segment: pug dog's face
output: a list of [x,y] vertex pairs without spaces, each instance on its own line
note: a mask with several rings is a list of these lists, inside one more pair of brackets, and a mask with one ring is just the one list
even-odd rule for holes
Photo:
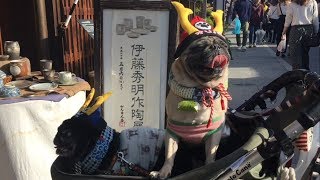
[[96,140],[100,133],[98,130],[91,125],[88,119],[86,119],[86,115],[82,115],[79,117],[74,116],[70,119],[66,120],[58,127],[58,131],[53,141],[56,149],[56,154],[60,156],[72,158],[81,157],[87,154],[92,146],[94,146]]
[[228,65],[230,57],[227,44],[219,38],[211,36],[205,36],[196,40],[191,44],[189,46],[183,53],[180,58],[182,58],[184,62],[186,69],[188,73],[194,76],[203,83],[218,79],[222,76],[222,72],[224,68]]

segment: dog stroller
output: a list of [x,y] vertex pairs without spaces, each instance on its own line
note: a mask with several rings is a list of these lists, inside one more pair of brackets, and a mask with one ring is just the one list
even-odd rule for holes
[[[320,117],[320,79],[318,74],[303,70],[296,70],[285,73],[273,81],[258,92],[236,109],[229,109],[227,113],[227,123],[231,130],[231,136],[221,140],[220,151],[216,161],[210,164],[191,170],[168,179],[233,179],[246,178],[254,179],[255,175],[251,171],[261,163],[262,165],[262,171],[266,174],[274,166],[276,171],[279,166],[282,167],[287,161],[291,159],[294,153],[294,148],[292,140],[296,139],[302,132],[312,127],[319,125]],[[58,157],[52,165],[51,170],[52,180],[78,180],[85,179],[89,180],[108,179],[149,179],[148,177],[136,176],[91,175],[73,174],[65,172],[67,165],[62,157]],[[276,100],[278,91],[284,88],[286,89],[286,95],[281,104],[276,107],[263,112],[258,112],[257,108],[266,109],[266,99]],[[319,171],[319,166],[315,161],[319,154],[313,153],[314,158],[311,162],[305,162],[306,170],[300,175],[302,179],[308,179],[313,171]],[[279,165],[275,163],[274,158],[278,159],[280,152],[288,158]],[[319,147],[310,147],[314,149]],[[315,130],[319,131],[319,128]]]

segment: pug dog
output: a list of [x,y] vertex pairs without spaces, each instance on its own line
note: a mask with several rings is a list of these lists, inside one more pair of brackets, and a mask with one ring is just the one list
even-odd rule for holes
[[[118,132],[108,126],[104,119],[100,116],[100,112],[97,111],[91,115],[88,115],[84,113],[80,113],[64,121],[59,127],[56,135],[53,140],[56,150],[56,154],[63,158],[67,165],[67,172],[75,174],[101,174],[124,175],[132,175],[147,176],[152,169],[153,171],[157,162],[164,139],[164,131],[159,129],[152,128],[136,127],[131,128]],[[138,170],[131,170],[132,166],[127,163],[131,163]]]
[[[182,27],[189,27],[189,29],[185,29],[189,35],[181,42],[176,51],[175,56],[175,60],[172,65],[168,83],[171,88],[167,96],[166,101],[167,124],[165,138],[165,161],[159,172],[152,172],[152,175],[162,178],[166,178],[171,175],[171,171],[174,164],[176,153],[178,149],[178,145],[181,140],[191,145],[205,144],[206,164],[213,162],[218,148],[225,119],[225,113],[227,109],[227,101],[231,99],[230,95],[226,92],[228,80],[228,68],[230,57],[228,50],[228,45],[224,37],[215,31],[202,31],[192,27],[192,24],[188,23],[186,12],[190,9],[184,8],[179,2],[172,2],[178,12]],[[186,109],[181,107],[186,105]]]

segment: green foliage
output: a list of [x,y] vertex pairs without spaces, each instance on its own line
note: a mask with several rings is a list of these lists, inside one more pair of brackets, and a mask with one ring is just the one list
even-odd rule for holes
[[207,23],[211,25],[213,27],[215,27],[214,19],[212,18],[211,14],[213,11],[209,9],[207,9],[206,15],[206,19],[205,19]]
[[199,15],[201,12],[201,8],[199,7],[195,7],[194,11],[196,12],[193,14]]

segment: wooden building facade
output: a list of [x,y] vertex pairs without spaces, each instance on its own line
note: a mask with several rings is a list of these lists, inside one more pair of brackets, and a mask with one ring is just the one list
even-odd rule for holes
[[21,55],[30,59],[31,65],[33,71],[39,70],[39,59],[52,59],[55,71],[68,70],[73,72],[84,79],[88,79],[88,73],[94,69],[93,58],[94,49],[93,40],[77,21],[80,19],[84,19],[93,20],[93,0],[80,0],[77,5],[72,15],[71,21],[66,29],[61,28],[61,24],[66,20],[74,1],[72,0],[28,0],[24,1],[16,0],[5,0],[0,7],[0,53],[3,54],[3,42],[7,40],[13,40],[19,42],[21,50]]
[[[3,54],[3,42],[7,40],[13,40],[19,42],[21,50],[21,55],[30,59],[31,65],[33,71],[39,70],[39,59],[52,59],[54,67],[56,71],[67,70],[73,72],[78,76],[88,80],[89,72],[94,71],[94,41],[78,22],[78,20],[83,19],[94,20],[94,0],[79,0],[75,9],[72,15],[71,21],[66,29],[61,28],[61,24],[65,21],[72,7],[74,0],[26,0],[22,1],[18,0],[3,0],[0,9],[0,53]],[[180,0],[184,5],[194,10],[195,14],[204,17],[207,0]],[[202,12],[198,13],[200,8]]]

